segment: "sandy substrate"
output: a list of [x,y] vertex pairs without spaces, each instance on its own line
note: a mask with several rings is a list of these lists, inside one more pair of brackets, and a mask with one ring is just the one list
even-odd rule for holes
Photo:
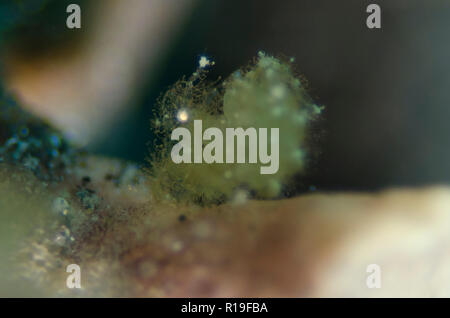
[[[99,158],[90,158],[75,172],[75,177],[63,186],[69,189],[79,186],[83,177],[90,176],[89,187],[98,197],[98,205],[89,213],[96,218],[88,221],[82,231],[74,232],[75,239],[61,261],[61,268],[49,273],[49,277],[65,279],[64,264],[72,262],[79,264],[82,270],[82,291],[58,289],[56,295],[69,296],[210,297],[369,297],[450,296],[450,277],[448,249],[450,242],[450,188],[439,186],[419,189],[391,189],[376,193],[317,193],[279,201],[245,201],[208,207],[165,202],[152,198],[151,190],[139,172],[116,161]],[[372,263],[379,269],[380,288],[369,288],[378,272],[366,272]]]

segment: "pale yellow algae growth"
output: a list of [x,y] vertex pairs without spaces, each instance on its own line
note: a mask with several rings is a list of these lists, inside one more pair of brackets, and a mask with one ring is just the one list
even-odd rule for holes
[[[164,94],[158,104],[158,112],[155,117],[154,127],[159,137],[155,152],[151,159],[152,188],[157,198],[194,201],[204,203],[219,202],[230,199],[243,189],[257,198],[272,198],[280,196],[283,185],[289,178],[304,169],[306,152],[305,137],[309,123],[319,114],[322,108],[314,104],[301,80],[294,75],[291,62],[285,62],[260,52],[255,62],[245,69],[238,70],[223,82],[206,82],[206,72],[201,66],[189,79],[182,79]],[[268,135],[271,128],[279,128],[279,170],[274,174],[260,174],[261,163],[227,163],[175,164],[170,157],[172,146],[176,143],[171,140],[171,132],[177,127],[185,127],[194,132],[194,120],[202,120],[203,131],[210,127],[216,127],[225,132],[226,128],[263,128],[268,128]],[[248,137],[246,154],[248,159]],[[202,141],[204,146],[209,142]]]

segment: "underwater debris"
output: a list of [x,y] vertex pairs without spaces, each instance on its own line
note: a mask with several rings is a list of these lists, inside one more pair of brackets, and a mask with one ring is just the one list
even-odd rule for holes
[[62,179],[67,170],[73,163],[75,158],[75,154],[79,152],[70,146],[67,140],[63,137],[61,133],[42,120],[37,118],[23,110],[12,97],[5,92],[0,83],[0,163],[5,163],[24,166],[33,172],[39,179],[49,181],[58,181]]
[[[301,80],[296,77],[293,71],[291,62],[285,62],[259,51],[257,58],[253,64],[243,69],[238,70],[223,82],[219,80],[211,82],[206,81],[207,71],[204,67],[215,64],[205,57],[201,57],[198,69],[187,79],[183,78],[172,86],[158,101],[153,128],[158,137],[150,159],[151,186],[157,197],[203,203],[218,203],[232,198],[236,188],[246,187],[258,198],[274,198],[280,195],[283,185],[289,178],[304,168],[306,151],[305,137],[309,123],[319,115],[323,108],[314,104]],[[223,131],[231,127],[247,129],[251,127],[258,129],[271,128],[279,129],[279,170],[270,175],[260,175],[259,165],[235,160],[230,164],[220,164],[224,159],[211,163],[196,164],[174,163],[171,159],[171,150],[174,145],[170,135],[176,128],[183,127],[192,131],[196,121],[201,121],[205,130],[212,127],[216,127]],[[250,153],[249,144],[244,142],[245,153]],[[236,142],[234,154],[238,154]],[[203,140],[203,146],[208,144]]]
[[95,191],[87,188],[81,188],[76,194],[80,201],[83,207],[84,208],[88,210],[94,210],[96,209],[98,205],[100,200],[98,196],[95,193]]

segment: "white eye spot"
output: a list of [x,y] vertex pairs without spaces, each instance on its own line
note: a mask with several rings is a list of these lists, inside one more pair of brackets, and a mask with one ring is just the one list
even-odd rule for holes
[[189,118],[189,115],[187,111],[185,110],[179,110],[177,114],[177,118],[178,120],[179,121],[183,123],[187,122]]

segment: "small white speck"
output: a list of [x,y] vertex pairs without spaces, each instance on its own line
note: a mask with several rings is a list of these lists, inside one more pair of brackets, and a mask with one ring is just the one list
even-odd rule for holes
[[199,66],[200,68],[204,68],[212,64],[210,60],[207,57],[203,56],[202,56],[199,61]]
[[189,115],[187,111],[183,109],[178,111],[177,116],[178,121],[179,121],[183,123],[187,122],[189,118]]

